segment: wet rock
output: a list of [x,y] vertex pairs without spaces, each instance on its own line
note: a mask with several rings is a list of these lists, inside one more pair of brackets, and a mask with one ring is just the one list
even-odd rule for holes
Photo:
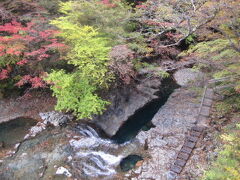
[[58,168],[56,172],[56,174],[63,174],[67,176],[67,177],[71,177],[73,175],[67,170],[69,169],[65,169],[67,168],[61,166],[61,167]]
[[109,100],[112,104],[106,109],[108,110],[102,114],[104,115],[98,116],[94,119],[97,125],[99,125],[105,132],[105,133],[111,137],[115,135],[124,122],[138,110],[148,103],[157,98],[157,96],[155,95],[159,88],[161,83],[160,84],[160,79],[147,79],[144,81],[140,81],[143,82],[135,87],[123,87],[117,88],[111,91],[110,94],[111,94]]
[[55,165],[58,165],[59,167],[65,163],[65,159],[68,157],[70,152],[68,142],[64,135],[65,134],[56,134],[56,130],[52,131],[41,134],[37,138],[33,138],[25,141],[20,144],[16,153],[10,157],[3,160],[2,164],[0,166],[0,179],[7,180],[17,179],[22,180],[38,180],[42,177],[46,179],[55,175],[56,171]]
[[176,81],[179,85],[184,86],[188,85],[191,81],[193,81],[197,79],[198,79],[202,80],[200,82],[204,79],[204,74],[202,72],[195,70],[194,70],[190,68],[184,68],[179,70],[174,73],[174,77]]
[[46,129],[46,124],[39,122],[34,126],[32,127],[31,128],[28,133],[28,134],[25,135],[24,139],[28,139],[27,138],[36,136],[36,135]]
[[3,141],[4,141],[5,147],[8,148],[14,147],[14,145],[24,140],[25,135],[26,135],[31,127],[37,124],[37,121],[33,119],[27,118],[16,118],[18,119],[14,119],[8,122],[3,122],[5,123],[0,124],[0,142]]
[[40,116],[44,122],[44,124],[48,124],[49,123],[55,126],[59,126],[67,123],[67,122],[72,120],[73,118],[73,116],[65,114],[61,112],[51,111],[52,112],[39,113]]
[[103,179],[107,176],[111,179],[116,179],[117,173],[120,168],[119,165],[122,159],[132,154],[140,155],[143,150],[139,141],[135,140],[121,145],[115,144],[111,141],[107,139],[102,139],[94,129],[85,125],[79,125],[72,127],[56,128],[44,130],[36,136],[26,139],[18,145],[17,149],[11,152],[11,157],[5,157],[0,164],[0,180],[7,180],[17,179],[22,180],[37,180],[41,179],[45,180],[52,179],[67,179],[70,177],[78,179]]

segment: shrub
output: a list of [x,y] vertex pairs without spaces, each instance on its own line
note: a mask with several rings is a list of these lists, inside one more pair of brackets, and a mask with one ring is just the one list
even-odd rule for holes
[[206,171],[204,177],[201,179],[206,180],[239,180],[240,178],[240,173],[239,169],[240,165],[240,124],[238,123],[234,129],[230,132],[223,134],[221,137],[224,143],[223,150],[220,151],[217,159],[213,164],[210,170]]
[[55,84],[50,87],[54,91],[53,95],[57,97],[57,104],[55,108],[57,110],[63,110],[72,112],[76,115],[78,119],[87,118],[91,118],[93,114],[99,114],[103,111],[105,106],[108,102],[101,99],[96,93],[97,88],[91,84],[88,80],[81,77],[81,73],[78,71],[74,73],[66,73],[65,71],[61,70],[59,71],[53,71],[46,79],[54,83]]
[[98,29],[98,31],[112,39],[112,41],[116,43],[116,42],[121,43],[125,42],[125,38],[131,37],[132,28],[128,28],[131,24],[135,24],[131,20],[133,15],[131,7],[121,1],[113,0],[114,1],[105,0],[101,1],[97,0],[91,0],[87,1],[83,0],[79,0],[77,1],[71,1],[60,4],[60,12],[69,15],[66,18],[75,23],[79,25],[86,25],[91,26]]
[[227,76],[231,77],[235,77],[235,80],[234,78],[229,80],[228,83],[232,83],[235,84],[235,88],[236,92],[240,92],[240,88],[239,84],[240,84],[239,76],[240,68],[240,64],[238,60],[239,58],[240,53],[231,47],[229,43],[229,40],[225,39],[216,39],[214,40],[201,42],[196,44],[196,45],[191,46],[187,51],[181,53],[179,56],[193,56],[199,59],[199,65],[203,65],[206,67],[210,67],[209,65],[211,65],[210,70],[214,71],[213,76],[215,79],[222,78]]
[[[73,111],[78,119],[87,118],[91,118],[93,114],[100,114],[108,103],[100,98],[97,94],[98,91],[108,87],[108,84],[113,77],[109,72],[108,66],[109,64],[109,59],[108,55],[110,50],[108,39],[104,38],[96,29],[90,26],[83,26],[75,23],[73,14],[65,12],[66,16],[58,18],[51,23],[55,25],[63,32],[59,34],[60,37],[65,39],[66,44],[70,46],[70,50],[68,53],[66,58],[69,64],[74,65],[75,68],[73,72],[67,74],[64,70],[54,71],[47,76],[46,80],[52,83],[51,89],[53,90],[54,94],[57,98],[57,102],[56,109],[58,110]],[[64,7],[65,10],[61,9],[63,13],[67,8]]]
[[50,0],[52,1],[46,0],[40,0],[39,2],[39,6],[40,5],[46,9],[50,14],[56,14],[58,13],[59,5],[60,1],[58,0]]
[[119,45],[114,47],[113,47],[110,53],[111,60],[112,60],[110,64],[111,69],[116,73],[125,84],[130,84],[131,80],[135,78],[136,77],[136,73],[134,69],[134,65],[133,65],[132,61],[134,58],[134,53],[133,51],[129,49],[127,45]]

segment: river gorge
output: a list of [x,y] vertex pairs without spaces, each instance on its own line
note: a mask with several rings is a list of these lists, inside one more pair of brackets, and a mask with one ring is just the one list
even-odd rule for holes
[[[136,91],[128,96],[130,100],[121,101],[121,98],[126,98],[125,95],[116,96],[112,99],[120,98],[117,106],[114,102],[111,108],[116,108],[123,113],[118,117],[114,111],[112,115],[107,112],[101,116],[101,124],[92,122],[80,122],[73,121],[71,116],[53,112],[40,113],[43,121],[38,123],[34,120],[22,118],[9,121],[1,124],[0,127],[2,133],[0,138],[3,144],[2,150],[7,154],[1,159],[0,170],[0,175],[5,180],[13,178],[24,180],[47,179],[50,177],[53,179],[64,179],[68,178],[85,179],[134,179],[133,174],[138,174],[140,178],[147,179],[151,178],[160,180],[169,178],[168,169],[176,154],[183,142],[184,134],[194,123],[199,105],[196,101],[197,94],[188,90],[179,87],[171,77],[159,83],[153,83],[149,86],[144,83],[141,90],[143,91],[147,88],[153,89],[153,94],[149,95]],[[114,116],[115,119],[123,117],[124,112],[124,117],[129,117],[120,123],[113,136],[110,131],[106,131],[103,127],[103,119],[109,117]],[[136,107],[133,114],[129,111],[119,110],[119,107],[127,109],[134,106]],[[22,124],[23,127],[14,130],[14,121]],[[142,105],[139,96],[144,98],[152,96]],[[54,126],[50,124],[58,125],[58,122],[60,126]],[[145,171],[139,170],[145,167]],[[115,125],[113,120],[111,126]],[[10,150],[5,152],[4,148]],[[156,82],[156,79],[149,81]],[[111,120],[107,119],[106,124]],[[27,120],[29,120],[27,124],[24,124]],[[30,129],[28,133],[26,127]]]

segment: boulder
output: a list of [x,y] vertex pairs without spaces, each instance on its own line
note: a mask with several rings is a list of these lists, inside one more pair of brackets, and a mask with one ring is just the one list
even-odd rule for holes
[[198,80],[196,79],[203,80],[204,78],[204,74],[201,72],[197,70],[194,70],[190,68],[184,68],[179,70],[174,73],[174,79],[176,80],[177,84],[181,85],[179,86],[184,86],[188,85],[191,81]]
[[160,79],[155,78],[153,79],[147,79],[140,84],[135,87],[125,87],[127,86],[117,88],[113,90],[109,93],[110,95],[109,102],[110,100],[111,104],[103,114],[94,118],[95,123],[110,137],[114,136],[119,129],[128,118],[134,114],[137,110],[141,108],[148,103],[157,98],[159,97],[155,95],[159,90],[160,84],[161,84]]
[[50,112],[39,113],[39,115],[44,122],[44,124],[48,124],[49,123],[55,126],[59,126],[63,124],[66,124],[67,122],[72,120],[73,118],[73,116],[65,114],[61,112],[52,111]]

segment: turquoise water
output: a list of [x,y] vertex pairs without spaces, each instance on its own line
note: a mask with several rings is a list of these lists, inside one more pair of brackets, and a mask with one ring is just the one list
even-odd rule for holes
[[129,155],[120,162],[120,167],[123,172],[125,172],[129,171],[129,170],[134,168],[137,162],[142,160],[144,159],[140,156],[136,155]]
[[37,121],[33,119],[27,118],[19,118],[3,123],[0,124],[0,142],[3,142],[5,147],[10,147],[23,140],[25,135],[27,134],[29,129],[33,126],[37,124]]

